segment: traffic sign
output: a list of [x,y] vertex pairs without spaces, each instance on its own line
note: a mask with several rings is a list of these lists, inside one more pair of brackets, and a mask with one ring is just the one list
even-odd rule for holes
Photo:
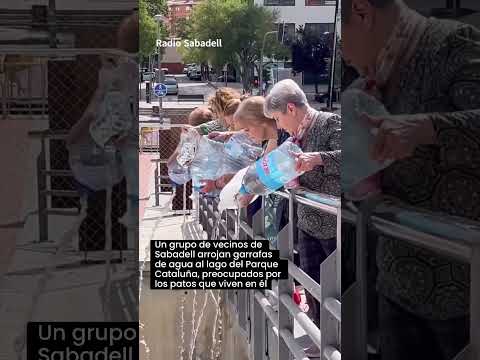
[[154,86],[154,92],[157,97],[165,97],[167,94],[167,88],[165,84],[160,83]]

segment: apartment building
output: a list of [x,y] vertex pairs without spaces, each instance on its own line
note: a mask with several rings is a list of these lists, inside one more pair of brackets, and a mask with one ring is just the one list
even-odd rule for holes
[[[320,35],[326,32],[333,32],[335,19],[335,5],[336,1],[332,0],[253,0],[256,5],[267,7],[275,11],[278,15],[278,30],[283,36],[283,40],[287,42],[294,38],[296,29],[301,26],[307,31]],[[303,74],[297,74],[294,78],[292,74],[287,77],[291,77],[301,85],[312,84],[312,74],[308,73]],[[283,70],[279,69],[277,75],[272,76],[278,80],[284,77],[286,73],[289,73],[288,69]],[[280,76],[281,72],[284,75]]]
[[199,2],[196,0],[169,0],[167,3],[169,12],[168,13],[168,18],[169,30],[171,35],[176,35],[177,31],[177,25],[180,19],[188,20],[189,19],[193,10],[194,5]]
[[298,26],[302,26],[308,31],[312,31],[316,33],[333,32],[335,13],[335,1],[329,0],[254,0],[255,4],[276,10],[279,16],[279,22],[284,24],[284,36],[288,37],[292,36]]

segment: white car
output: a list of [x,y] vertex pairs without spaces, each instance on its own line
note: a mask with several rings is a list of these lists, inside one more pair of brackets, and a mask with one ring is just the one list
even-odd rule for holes
[[176,79],[172,77],[168,77],[163,82],[167,89],[167,95],[177,95],[178,93],[178,83]]

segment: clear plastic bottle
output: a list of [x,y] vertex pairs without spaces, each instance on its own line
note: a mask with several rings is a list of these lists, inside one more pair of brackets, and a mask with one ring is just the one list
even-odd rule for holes
[[262,148],[257,144],[246,134],[242,132],[239,132],[231,137],[224,145],[224,150],[225,154],[224,163],[222,171],[223,174],[235,173],[239,170],[249,165],[258,159],[262,152]]
[[298,146],[289,139],[277,148],[258,160],[249,167],[243,179],[240,194],[244,195],[249,194],[262,195],[270,193],[279,189],[302,174],[295,169],[296,162],[294,154],[303,152]]
[[225,144],[225,150],[228,155],[233,158],[238,158],[256,160],[259,155],[260,155],[261,149],[247,134],[243,132],[238,133],[233,135],[229,139]]
[[342,191],[347,194],[353,190],[357,185],[366,180],[391,164],[392,160],[381,163],[375,161],[370,158],[370,148],[375,139],[376,129],[362,119],[362,114],[367,114],[376,117],[390,115],[384,105],[375,98],[364,91],[360,89],[349,89],[342,94],[342,154],[341,175]]
[[247,134],[239,133],[231,137],[227,143],[218,142],[210,139],[206,136],[201,136],[195,131],[182,134],[181,142],[177,150],[179,154],[177,158],[178,169],[173,168],[168,170],[172,174],[185,172],[188,170],[192,180],[192,184],[195,190],[200,190],[203,180],[215,180],[226,174],[233,174],[249,165],[257,159],[261,152],[261,148],[248,138]]

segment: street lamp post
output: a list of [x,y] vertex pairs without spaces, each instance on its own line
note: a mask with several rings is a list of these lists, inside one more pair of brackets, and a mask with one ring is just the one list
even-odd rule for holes
[[279,32],[277,31],[272,31],[265,33],[262,44],[261,55],[260,53],[259,70],[259,89],[261,94],[263,95],[263,64],[264,50],[266,38],[269,35],[276,34]]
[[337,0],[335,3],[335,18],[333,36],[334,34],[333,42],[333,46],[331,58],[330,71],[329,93],[328,100],[328,108],[331,112],[333,109],[333,98],[335,82],[334,83],[336,59],[337,55],[337,33],[338,11],[339,1]]
[[[161,69],[161,53],[160,48],[158,45],[158,41],[160,38],[160,25],[161,23],[166,21],[166,17],[162,15],[158,14],[154,16],[154,18],[157,23],[157,34],[156,38],[157,42],[156,46],[157,50],[157,60],[159,79],[159,83],[163,82],[163,73]],[[161,111],[163,106],[163,100],[161,96],[158,96],[158,99],[159,111]]]

